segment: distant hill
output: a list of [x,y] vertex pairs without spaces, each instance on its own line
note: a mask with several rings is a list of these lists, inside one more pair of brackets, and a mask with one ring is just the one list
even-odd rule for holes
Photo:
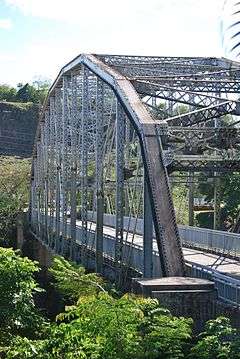
[[23,157],[31,157],[38,119],[39,105],[31,103],[0,102],[0,155],[7,155]]

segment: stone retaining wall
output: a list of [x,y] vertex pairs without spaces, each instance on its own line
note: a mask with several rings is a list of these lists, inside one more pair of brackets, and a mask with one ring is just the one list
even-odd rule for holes
[[23,157],[31,157],[32,153],[36,130],[37,126],[39,107],[38,105],[29,103],[27,104],[16,103],[0,102],[0,155],[7,155]]

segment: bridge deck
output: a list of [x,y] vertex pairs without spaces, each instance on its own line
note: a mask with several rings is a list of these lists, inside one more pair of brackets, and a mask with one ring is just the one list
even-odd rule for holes
[[[219,272],[235,278],[240,279],[240,261],[226,257],[221,255],[210,253],[200,250],[189,248],[183,248],[184,259],[190,262],[198,264],[202,266],[206,266],[218,271]],[[143,236],[139,234],[134,234],[134,237],[131,232],[123,231],[123,241],[142,247],[143,245]],[[103,234],[110,237],[115,238],[115,228],[104,226],[103,229]],[[94,222],[88,222],[88,229],[95,232],[96,225]],[[153,240],[153,250],[157,251],[157,244],[155,240]],[[77,221],[77,228],[81,228],[81,221]]]

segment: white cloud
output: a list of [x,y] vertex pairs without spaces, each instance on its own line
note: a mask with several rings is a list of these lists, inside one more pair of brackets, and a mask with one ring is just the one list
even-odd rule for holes
[[8,30],[12,28],[13,25],[11,19],[6,18],[2,18],[2,20],[0,17],[0,29]]
[[[50,0],[5,0],[6,3],[18,9],[27,15],[71,22],[90,24],[94,25],[94,21],[97,21],[97,24],[104,23],[114,23],[116,19],[121,20],[122,27],[126,26],[126,20],[130,20],[133,25],[136,17],[142,17],[146,19],[151,17],[156,21],[162,11],[163,14],[167,11],[169,16],[175,13],[180,17],[185,13],[190,11],[194,17],[198,17],[203,14],[205,18],[211,16],[212,13],[216,13],[220,7],[223,0],[203,0],[199,1],[195,0],[139,0],[123,0],[119,1],[109,0],[90,0],[86,1],[80,0]],[[148,22],[147,20],[142,26],[147,26]]]
[[[46,22],[46,32],[39,31],[32,26],[33,34],[23,38],[23,44],[17,55],[16,48],[12,49],[12,54],[18,59],[11,62],[11,71],[6,71],[6,79],[12,82],[29,81],[35,76],[41,75],[54,78],[62,66],[80,53],[110,53],[143,55],[188,56],[221,56],[221,51],[219,31],[219,19],[222,0],[123,0],[119,1],[109,0],[25,0],[3,0],[12,8],[28,17],[33,17],[51,20]],[[29,20],[22,17],[23,22]],[[10,64],[5,62],[6,66]]]

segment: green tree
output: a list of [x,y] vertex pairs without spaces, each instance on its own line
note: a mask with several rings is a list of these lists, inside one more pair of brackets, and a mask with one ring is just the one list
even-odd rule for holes
[[49,87],[50,87],[50,81],[48,80],[43,80],[39,79],[34,81],[32,85],[28,83],[24,84],[26,85],[19,84],[17,94],[16,92],[15,100],[19,102],[30,102],[42,104],[47,95]]
[[187,351],[187,343],[191,338],[191,320],[173,317],[167,310],[160,308],[157,300],[146,298],[139,298],[127,295],[119,299],[112,298],[109,294],[101,292],[97,295],[86,296],[80,297],[76,305],[66,308],[66,312],[57,316],[58,324],[52,325],[46,339],[38,341],[24,340],[18,338],[6,357],[23,359],[27,358],[52,359],[73,359],[90,358],[113,359],[143,359],[148,358],[176,359],[183,358]]
[[51,84],[51,81],[48,79],[46,79],[39,77],[33,81],[33,86],[36,88],[37,92],[38,101],[39,103],[43,103],[46,97]]
[[81,296],[91,295],[96,294],[100,291],[105,291],[103,287],[103,279],[95,273],[90,273],[86,274],[85,268],[74,263],[66,260],[62,257],[58,256],[54,258],[53,263],[49,271],[53,276],[55,280],[55,286],[65,297],[76,301]]
[[0,330],[0,344],[3,345],[7,343],[13,335],[19,335],[23,336],[27,335],[31,338],[38,336],[38,332],[44,323],[45,322],[35,307],[33,298],[34,294],[40,290],[34,278],[34,274],[39,271],[37,263],[32,261],[27,258],[23,258],[14,250],[0,247],[0,321],[1,325]]
[[[237,173],[232,173],[220,177],[220,185],[219,192],[220,194],[221,208],[220,212],[222,228],[220,228],[224,230],[226,221],[227,221],[233,224],[235,223],[239,213],[240,207],[240,200],[239,202],[240,194],[240,175]],[[207,181],[205,176],[201,176],[201,183],[198,187],[199,192],[205,197],[208,202],[213,202],[214,196],[214,181],[211,182]],[[209,228],[213,228],[213,213],[199,213],[196,217],[198,224],[203,227]]]
[[26,83],[24,86],[20,87],[16,94],[16,98],[15,96],[16,101],[21,102],[38,102],[37,93],[37,91],[35,87]]
[[13,102],[15,101],[16,91],[17,93],[16,89],[8,85],[4,84],[3,84],[1,85],[0,86],[0,101],[4,101]]
[[239,347],[240,343],[240,336],[236,329],[231,326],[229,318],[220,317],[215,320],[208,321],[206,325],[205,332],[199,335],[199,339],[194,347],[193,347],[189,356],[189,359],[239,359],[240,357]]

